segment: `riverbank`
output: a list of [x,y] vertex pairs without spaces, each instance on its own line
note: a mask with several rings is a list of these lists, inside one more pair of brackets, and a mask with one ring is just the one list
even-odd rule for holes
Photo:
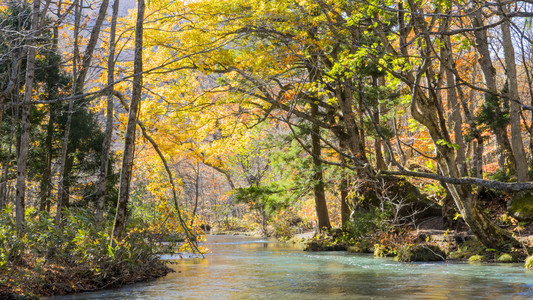
[[107,223],[99,229],[91,221],[91,212],[84,210],[70,210],[64,212],[64,219],[61,226],[55,226],[54,219],[45,212],[35,213],[27,216],[25,230],[21,233],[16,230],[13,214],[6,212],[0,213],[0,299],[16,299],[69,294],[117,287],[133,283],[155,279],[172,272],[167,263],[159,258],[159,253],[174,253],[182,244],[173,240],[183,240],[183,233],[160,229],[138,220],[132,219],[130,224],[137,224],[138,228],[131,226],[120,241],[112,240],[110,232],[111,226]]
[[468,231],[442,230],[401,230],[355,239],[350,238],[348,233],[338,229],[333,229],[329,232],[318,234],[311,232],[295,235],[289,242],[297,244],[305,251],[346,251],[354,253],[372,253],[378,257],[394,257],[400,261],[433,261],[437,260],[479,262],[518,263],[523,263],[527,260],[529,252],[532,247],[533,235],[523,234],[516,237],[522,247],[506,246],[506,251],[487,248],[481,244],[473,234]]
[[[26,258],[18,264],[10,266],[8,272],[2,273],[0,287],[0,299],[36,299],[43,296],[61,295],[106,289],[115,288],[134,283],[153,280],[174,271],[167,266],[167,262],[161,260],[157,257],[150,258],[146,257],[140,260],[127,261],[124,256],[119,259],[105,262],[101,260],[99,268],[95,268],[93,264],[76,263],[70,264],[60,264],[50,261],[40,265],[30,258]],[[139,252],[133,254],[141,256]]]

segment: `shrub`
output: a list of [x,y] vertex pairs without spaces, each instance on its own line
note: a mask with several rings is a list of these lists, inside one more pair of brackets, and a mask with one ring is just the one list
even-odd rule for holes
[[363,210],[354,212],[347,223],[346,227],[348,231],[352,236],[354,238],[358,239],[366,236],[370,233],[378,231],[386,231],[389,224],[385,222],[385,215],[382,211],[377,208],[375,208],[367,211]]
[[[155,232],[149,231],[153,226],[130,228],[121,241],[117,241],[115,246],[111,247],[110,226],[98,231],[94,225],[94,214],[90,211],[80,209],[65,211],[62,227],[56,227],[51,216],[44,212],[38,213],[28,207],[26,218],[26,227],[22,235],[17,238],[15,223],[10,209],[0,213],[0,298],[15,294],[43,296],[114,287],[161,276],[170,271],[157,255],[162,250],[159,235]],[[166,251],[171,251],[179,245],[172,243],[165,243]],[[132,220],[129,224],[141,224],[139,220]]]
[[525,263],[525,268],[532,269],[533,267],[533,255],[528,257],[527,256]]

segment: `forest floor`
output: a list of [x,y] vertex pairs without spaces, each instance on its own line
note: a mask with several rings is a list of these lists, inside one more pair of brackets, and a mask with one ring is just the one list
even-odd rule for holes
[[33,267],[34,263],[26,258],[24,262],[11,267],[9,272],[0,275],[0,299],[38,299],[38,297],[60,295],[115,288],[126,285],[141,282],[149,281],[166,275],[173,270],[167,266],[167,263],[158,259],[154,259],[146,265],[141,266],[133,271],[122,268],[118,263],[112,275],[104,276],[82,264],[74,265],[59,265],[52,262],[43,265],[38,268]]

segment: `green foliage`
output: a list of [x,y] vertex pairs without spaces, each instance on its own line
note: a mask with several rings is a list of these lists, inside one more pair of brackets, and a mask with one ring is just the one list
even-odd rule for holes
[[510,123],[509,104],[505,101],[501,104],[501,99],[495,95],[487,95],[480,111],[476,117],[476,121],[480,124],[483,124],[489,128],[489,129],[504,128]]
[[[8,282],[8,289],[45,296],[50,293],[69,293],[82,290],[116,286],[146,278],[151,278],[162,272],[169,272],[156,255],[160,249],[154,235],[149,234],[144,230],[132,229],[122,241],[118,241],[112,248],[109,230],[98,231],[94,226],[94,214],[90,211],[79,209],[66,210],[63,226],[58,230],[51,216],[44,212],[37,212],[29,207],[26,217],[27,223],[23,235],[18,237],[11,207],[0,213],[0,282]],[[64,282],[77,282],[68,285]]]
[[288,199],[276,196],[284,191],[284,190],[279,187],[275,184],[271,184],[267,186],[254,186],[243,188],[239,188],[235,190],[234,197],[238,203],[245,203],[250,204],[252,208],[257,209],[265,209],[270,214],[288,206],[287,200]]
[[384,245],[382,244],[375,244],[374,247],[374,256],[379,257],[385,257],[389,256],[394,255],[393,251]]
[[457,250],[449,254],[449,258],[454,259],[468,259],[472,256],[478,255],[484,253],[487,248],[481,244],[478,239],[470,239],[465,242],[459,246]]
[[382,211],[377,208],[372,208],[369,210],[359,210],[354,212],[347,223],[346,227],[351,236],[356,239],[359,239],[366,236],[371,233],[374,233],[380,231],[386,231],[389,229],[389,225],[386,221],[387,213]]
[[511,175],[504,170],[497,170],[497,171],[493,173],[488,175],[488,176],[491,180],[503,182],[510,182],[511,180]]
[[311,224],[309,222],[305,222],[301,217],[297,215],[294,209],[288,208],[277,214],[273,218],[272,226],[273,228],[273,235],[279,240],[283,241],[288,240],[294,236],[295,234],[304,230],[308,230],[312,228]]

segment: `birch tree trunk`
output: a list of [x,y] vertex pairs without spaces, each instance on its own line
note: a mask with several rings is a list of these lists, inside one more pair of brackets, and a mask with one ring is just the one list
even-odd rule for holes
[[143,36],[143,22],[145,5],[143,0],[137,0],[137,14],[135,34],[134,72],[133,83],[132,96],[125,136],[125,142],[120,180],[119,197],[117,205],[116,214],[113,228],[111,245],[114,246],[116,242],[122,238],[125,226],[126,213],[129,196],[130,183],[134,158],[135,142],[135,134],[138,116],[137,116],[140,106],[142,91],[142,58]]
[[109,52],[107,66],[108,64],[108,73],[107,82],[108,86],[106,114],[106,127],[102,150],[102,159],[100,168],[98,193],[98,198],[96,220],[97,226],[99,226],[102,220],[104,207],[107,196],[106,192],[109,163],[110,146],[111,144],[113,129],[113,117],[114,111],[113,96],[115,52],[115,45],[117,18],[118,14],[119,0],[115,0],[113,4],[110,33]]
[[91,31],[91,34],[83,55],[82,62],[79,69],[79,73],[77,79],[76,76],[78,91],[82,91],[84,87],[85,81],[91,62],[94,50],[97,44],[100,32],[103,22],[105,18],[109,3],[109,0],[103,0],[101,4],[97,18],[93,27]]
[[[67,191],[65,189],[65,177],[68,175],[66,171],[66,166],[68,150],[68,144],[74,107],[74,100],[70,99],[68,105],[67,118],[62,146],[62,149],[59,160],[59,174],[57,198],[57,207],[55,219],[56,225],[57,227],[61,227],[62,211],[66,204],[68,195]],[[77,85],[78,63],[79,52],[78,41],[79,30],[81,19],[82,4],[80,0],[76,1],[75,14],[75,20],[73,36],[74,38],[74,46],[72,68],[73,68],[72,75],[73,79],[71,93],[72,95],[76,95],[78,89]]]
[[27,47],[27,59],[24,94],[23,100],[21,122],[21,135],[20,146],[17,161],[17,170],[16,193],[15,199],[16,211],[16,220],[17,232],[20,235],[24,229],[25,223],[25,196],[28,156],[30,144],[30,120],[31,102],[33,95],[33,86],[35,74],[36,40],[36,35],[38,31],[39,21],[40,0],[34,0],[32,11],[31,30]]

